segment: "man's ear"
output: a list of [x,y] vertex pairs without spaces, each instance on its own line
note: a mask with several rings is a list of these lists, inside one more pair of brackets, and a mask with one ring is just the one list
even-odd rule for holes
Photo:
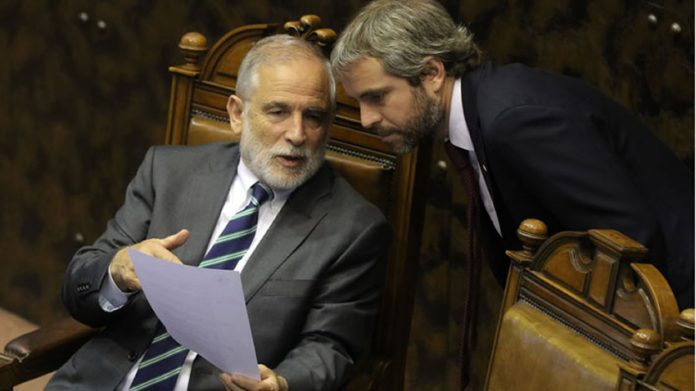
[[229,116],[231,128],[235,135],[240,135],[242,131],[243,111],[243,101],[239,97],[235,95],[231,95],[228,100],[227,105],[227,111]]
[[420,77],[421,81],[425,88],[436,94],[438,94],[443,87],[447,75],[444,64],[441,59],[434,57],[428,57]]

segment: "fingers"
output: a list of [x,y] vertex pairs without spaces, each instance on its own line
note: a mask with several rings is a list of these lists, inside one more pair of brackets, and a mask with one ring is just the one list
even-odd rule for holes
[[243,389],[239,387],[233,382],[233,376],[227,373],[221,373],[219,377],[224,386],[227,391],[242,391]]
[[261,391],[271,390],[272,389],[262,387],[264,386],[262,382],[255,380],[239,374],[234,374],[228,375],[231,382],[230,384],[237,388],[231,388],[232,390]]
[[260,381],[255,380],[239,374],[235,374],[221,373],[220,378],[227,390],[234,391],[242,390],[247,391],[288,391],[288,386],[287,382],[283,377],[279,376],[272,370],[262,364],[259,364],[260,377]]
[[177,248],[185,243],[189,236],[189,231],[185,229],[181,229],[180,231],[175,234],[169,236],[162,239],[161,238],[161,242],[164,247],[169,250],[173,250]]
[[161,239],[154,239],[142,242],[147,251],[143,251],[155,257],[172,262],[181,264],[182,263],[180,259],[170,251],[175,249],[184,244],[190,235],[188,230],[182,228],[179,232]]
[[[172,262],[182,264],[181,260],[170,251],[184,244],[190,235],[189,230],[183,229],[174,234],[161,239],[149,239],[131,246],[134,249],[151,256]],[[140,290],[141,286],[134,269],[130,256],[127,251],[127,248],[123,248],[116,253],[109,267],[111,275],[118,288],[125,292],[130,292]]]
[[277,374],[272,370],[263,364],[259,364],[258,366],[262,383],[265,383],[271,386],[270,390],[287,391],[289,388],[287,381],[285,378]]
[[132,246],[132,248],[157,258],[171,262],[181,264],[182,262],[175,254],[161,244],[162,239],[152,239]]
[[275,376],[275,373],[269,368],[263,364],[258,364],[258,368],[260,373],[260,376],[262,381],[267,378],[274,376]]
[[149,239],[132,246],[132,248],[157,258],[176,263],[182,263],[180,259],[170,251],[177,248],[185,243],[189,236],[189,231],[185,229],[181,229],[179,232],[161,239]]

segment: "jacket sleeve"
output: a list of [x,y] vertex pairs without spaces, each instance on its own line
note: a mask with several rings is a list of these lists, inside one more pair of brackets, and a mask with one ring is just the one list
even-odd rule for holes
[[[154,199],[154,193],[151,181],[155,149],[151,148],[148,152],[136,175],[127,188],[124,203],[113,218],[108,222],[106,230],[97,240],[94,244],[80,248],[69,264],[65,274],[62,290],[62,300],[71,315],[79,321],[94,327],[103,326],[120,313],[124,308],[111,312],[106,312],[101,309],[98,299],[100,290],[108,275],[108,268],[112,258],[120,248],[142,241],[146,238]],[[130,297],[137,297],[140,293]]]

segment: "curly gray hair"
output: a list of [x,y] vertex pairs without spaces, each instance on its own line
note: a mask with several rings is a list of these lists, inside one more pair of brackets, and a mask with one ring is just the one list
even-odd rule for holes
[[440,59],[444,64],[448,75],[459,77],[478,66],[482,60],[482,52],[473,41],[472,35],[466,27],[455,24],[443,6],[432,0],[377,0],[364,7],[342,33],[335,45],[331,55],[331,65],[336,75],[340,77],[348,66],[364,57],[373,57],[381,63],[387,73],[408,79],[413,86],[418,85],[428,57],[432,56]]

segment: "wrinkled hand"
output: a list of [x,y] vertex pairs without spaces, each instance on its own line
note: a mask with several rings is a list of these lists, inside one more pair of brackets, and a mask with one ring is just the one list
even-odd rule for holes
[[288,391],[288,384],[285,378],[276,374],[274,371],[262,364],[258,365],[261,380],[259,381],[237,374],[221,373],[220,378],[227,391]]
[[149,239],[119,250],[113,258],[109,267],[109,270],[114,281],[120,290],[124,292],[133,292],[141,289],[141,284],[135,273],[134,267],[131,259],[126,249],[131,248],[152,256],[176,263],[182,263],[171,251],[184,244],[189,236],[189,230],[183,229],[176,233],[161,239]]

